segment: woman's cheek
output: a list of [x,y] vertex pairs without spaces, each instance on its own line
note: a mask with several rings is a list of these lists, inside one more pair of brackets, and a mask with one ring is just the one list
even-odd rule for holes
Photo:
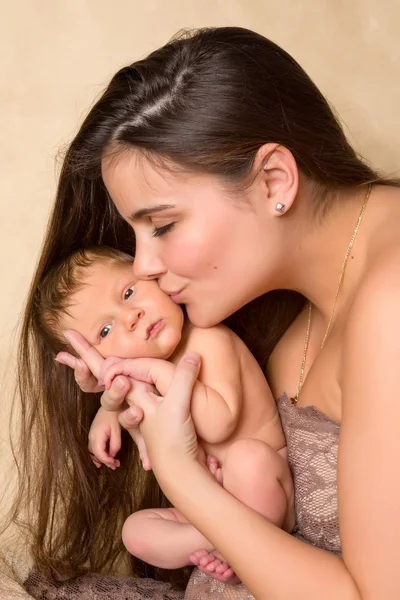
[[189,240],[184,240],[175,244],[166,251],[163,261],[168,269],[177,275],[183,276],[191,278],[197,269],[197,264],[199,261],[199,249]]
[[218,254],[218,250],[215,240],[209,240],[209,232],[202,228],[198,231],[191,231],[179,236],[177,235],[169,245],[165,247],[164,262],[168,269],[177,274],[191,279],[198,274],[200,275]]

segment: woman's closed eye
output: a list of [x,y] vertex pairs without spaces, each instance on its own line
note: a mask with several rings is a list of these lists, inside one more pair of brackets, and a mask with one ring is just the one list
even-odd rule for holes
[[158,227],[154,227],[153,229],[152,236],[155,237],[160,237],[171,231],[175,224],[175,222],[173,222],[166,225]]

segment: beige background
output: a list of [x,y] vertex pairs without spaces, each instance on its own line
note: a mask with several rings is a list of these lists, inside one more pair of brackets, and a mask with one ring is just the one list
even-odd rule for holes
[[[0,83],[0,197],[1,201],[0,240],[1,281],[0,308],[0,345],[1,407],[9,407],[11,397],[10,385],[13,381],[13,342],[21,309],[38,254],[55,187],[57,153],[71,138],[92,102],[99,94],[112,74],[122,65],[132,62],[167,41],[179,28],[218,25],[238,25],[254,29],[272,39],[294,55],[336,107],[361,153],[386,172],[399,173],[400,93],[399,77],[400,59],[400,3],[396,0],[98,0],[17,0],[11,3],[0,0]],[[7,421],[4,416],[0,436],[0,472],[5,476],[5,464],[8,456]]]

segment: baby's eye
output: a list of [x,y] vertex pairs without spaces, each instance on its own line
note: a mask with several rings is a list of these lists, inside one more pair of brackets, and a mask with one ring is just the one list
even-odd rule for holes
[[124,296],[124,300],[127,300],[134,292],[134,285],[132,285],[129,289],[125,291]]
[[105,338],[107,336],[111,329],[111,325],[107,325],[102,328],[100,332],[100,336],[101,338]]

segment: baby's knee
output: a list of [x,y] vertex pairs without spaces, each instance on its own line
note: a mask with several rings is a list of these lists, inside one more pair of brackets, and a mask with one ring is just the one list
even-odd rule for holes
[[137,557],[141,558],[146,555],[152,549],[154,542],[148,532],[148,520],[149,518],[148,511],[140,511],[130,515],[125,521],[122,530],[122,540],[125,547],[129,553]]
[[236,470],[239,468],[247,473],[254,472],[261,473],[266,472],[270,473],[276,471],[276,468],[282,460],[277,452],[268,444],[260,440],[249,438],[245,438],[236,441],[229,447],[223,465],[223,474],[232,469]]

